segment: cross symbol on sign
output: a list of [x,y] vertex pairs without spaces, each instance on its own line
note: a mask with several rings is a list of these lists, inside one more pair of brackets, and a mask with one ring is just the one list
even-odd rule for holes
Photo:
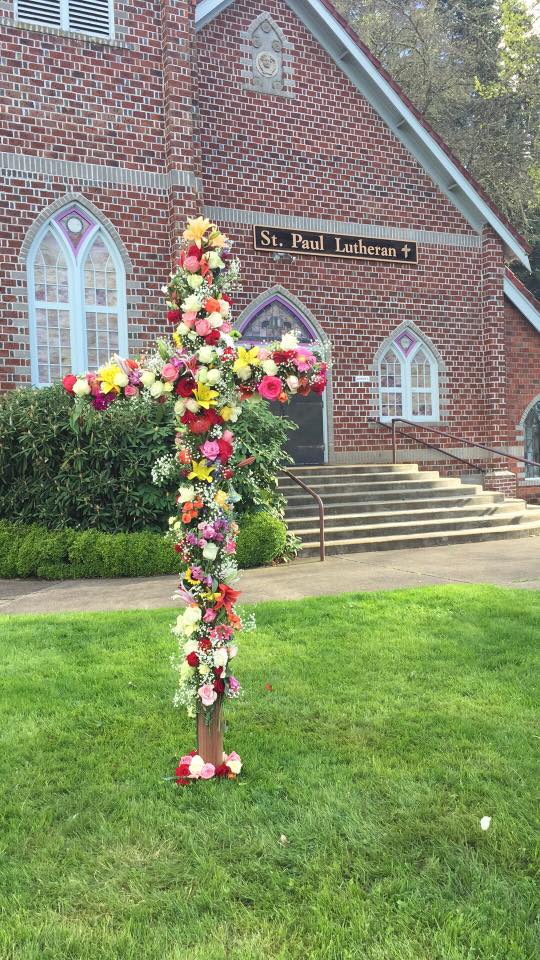
[[402,246],[401,250],[405,258],[408,258],[409,253],[411,252],[411,248],[406,244]]

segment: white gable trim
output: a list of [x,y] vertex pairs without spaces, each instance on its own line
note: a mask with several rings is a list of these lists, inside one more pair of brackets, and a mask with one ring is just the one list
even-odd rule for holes
[[[530,270],[527,251],[435,140],[362,50],[320,0],[284,0],[289,7],[367,100],[437,185],[475,230],[480,232],[485,224],[489,224],[501,239],[510,259],[517,258]],[[196,29],[200,30],[235,0],[202,0],[196,6]]]
[[540,332],[540,312],[513,282],[509,277],[505,276],[503,286],[503,290],[505,295],[526,319],[530,321],[537,331]]

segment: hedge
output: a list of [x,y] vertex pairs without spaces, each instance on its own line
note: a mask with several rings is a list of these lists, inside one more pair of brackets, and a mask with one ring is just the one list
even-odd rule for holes
[[[146,532],[109,534],[98,531],[79,531],[71,529],[52,531],[38,525],[21,525],[0,521],[0,578],[35,577],[49,580],[82,578],[155,576],[177,572],[179,564],[177,556],[172,546],[161,533]],[[286,541],[286,528],[284,522],[267,513],[261,512],[242,520],[238,543],[238,563],[245,568],[267,564],[283,554]]]

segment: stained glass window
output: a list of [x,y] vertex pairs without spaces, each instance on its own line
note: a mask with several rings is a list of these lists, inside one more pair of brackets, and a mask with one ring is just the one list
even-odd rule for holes
[[279,340],[286,333],[294,333],[298,336],[299,342],[313,342],[315,338],[298,315],[282,300],[275,297],[259,309],[251,318],[242,332],[242,340],[253,342],[270,342]]
[[33,382],[37,385],[45,385],[58,380],[70,372],[83,372],[101,365],[113,352],[127,352],[127,330],[125,312],[125,277],[120,257],[101,227],[84,211],[71,207],[54,217],[47,225],[32,249],[28,265],[29,272],[30,312]]
[[420,421],[438,419],[438,370],[436,360],[426,346],[410,331],[405,331],[398,336],[384,354],[379,365],[379,413],[381,418],[403,417],[407,419]]

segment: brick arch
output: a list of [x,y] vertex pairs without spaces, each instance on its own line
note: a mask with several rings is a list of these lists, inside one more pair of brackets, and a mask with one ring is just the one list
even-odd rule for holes
[[27,232],[21,247],[19,255],[19,260],[22,264],[26,264],[30,250],[35,239],[46,222],[59,211],[71,205],[77,205],[90,214],[108,235],[114,244],[122,260],[126,274],[129,275],[133,271],[132,263],[126,248],[117,231],[105,215],[95,204],[79,193],[69,192],[60,197],[40,212]]
[[260,295],[245,308],[235,322],[235,326],[241,333],[245,330],[253,318],[267,305],[275,300],[279,300],[286,306],[290,308],[292,314],[296,316],[301,324],[308,330],[319,343],[324,353],[324,359],[328,362],[330,358],[331,344],[320,323],[310,310],[304,305],[302,301],[280,284],[275,284]]
[[430,338],[420,328],[414,321],[406,320],[397,325],[379,346],[373,358],[371,371],[372,375],[371,404],[371,416],[378,420],[379,410],[379,366],[383,356],[395,340],[401,334],[408,331],[415,335],[432,355],[436,362],[438,373],[438,398],[439,404],[438,423],[449,422],[448,369],[442,355]]
[[517,426],[520,428],[524,429],[526,419],[534,406],[540,403],[540,392],[529,402],[525,408],[523,413]]
[[426,347],[432,354],[436,361],[439,369],[439,374],[447,372],[447,368],[443,358],[438,349],[427,335],[412,321],[403,321],[387,336],[378,349],[373,359],[374,370],[376,371],[383,355],[395,339],[402,333],[409,331],[415,335]]

